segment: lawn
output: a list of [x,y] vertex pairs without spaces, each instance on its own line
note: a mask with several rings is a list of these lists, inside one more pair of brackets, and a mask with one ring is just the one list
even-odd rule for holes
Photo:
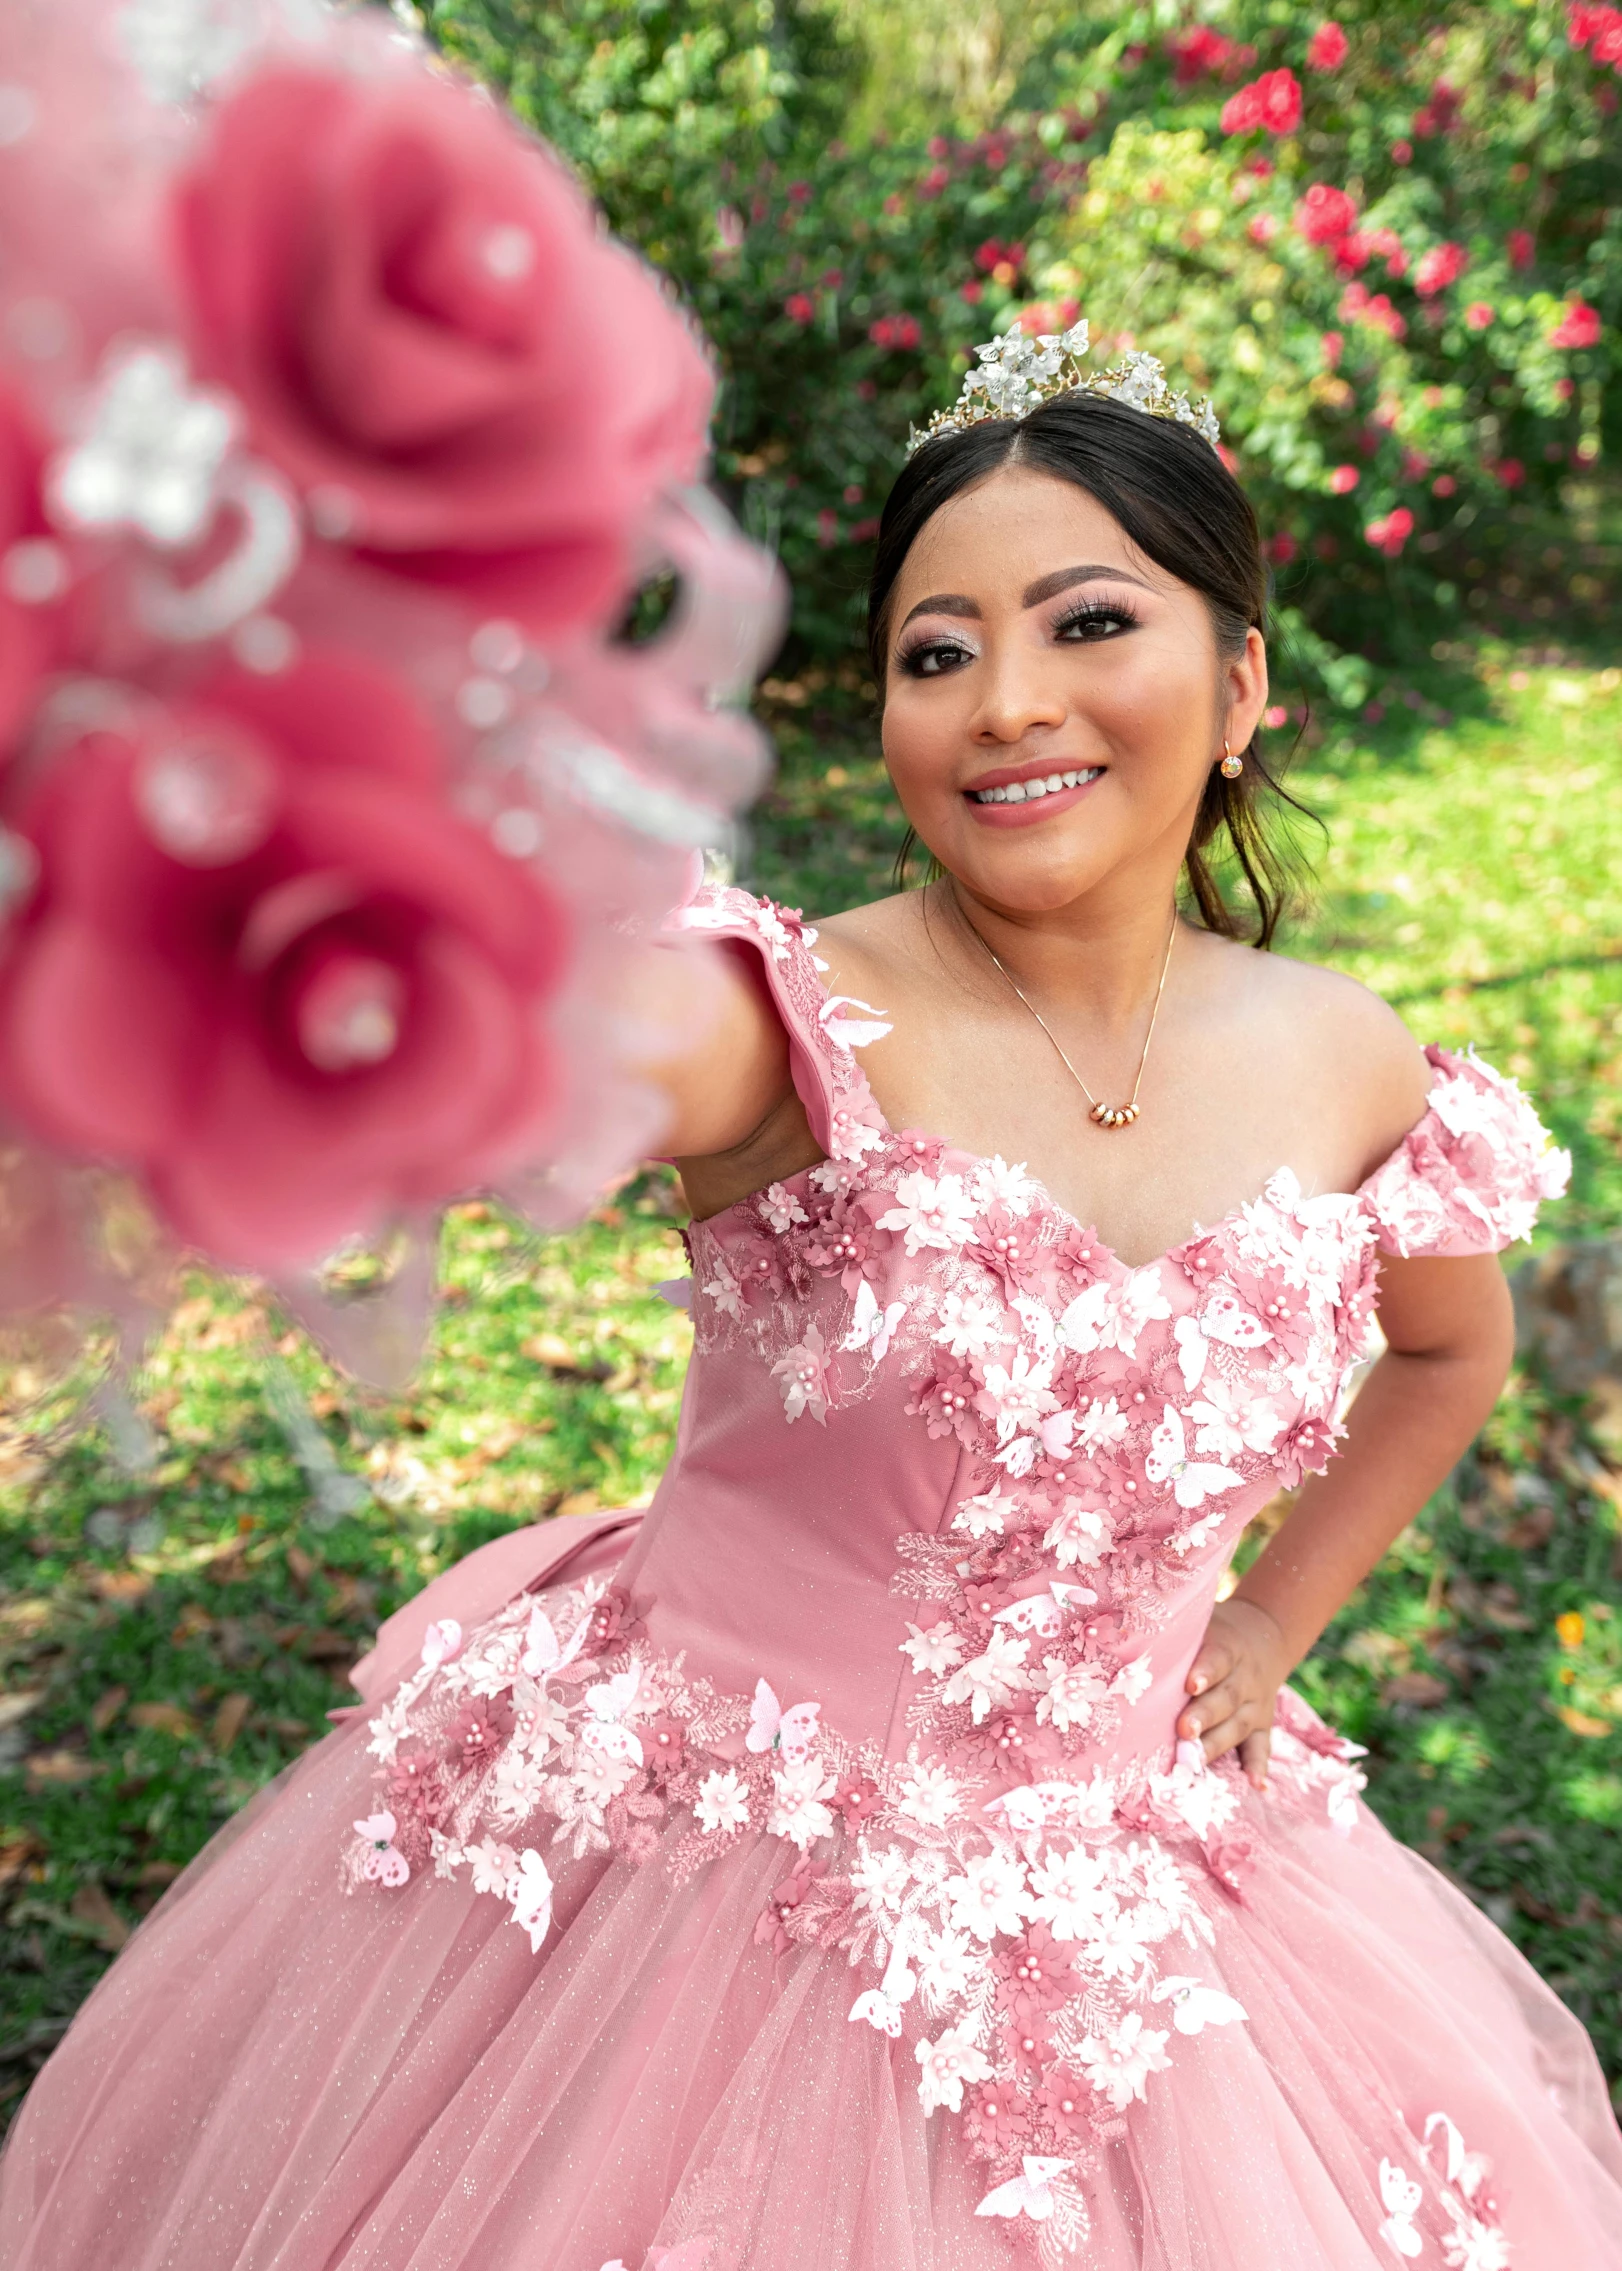
[[[38,1383],[13,1366],[0,1448],[0,2121],[132,1925],[217,1825],[315,1736],[379,1618],[456,1556],[505,1528],[559,1511],[647,1498],[670,1448],[688,1343],[687,1321],[654,1288],[683,1267],[673,1185],[658,1171],[625,1188],[572,1235],[539,1241],[483,1205],[460,1208],[446,1230],[444,1299],[430,1353],[408,1398],[366,1397],[332,1374],[252,1287],[197,1282],[134,1388],[138,1423],[57,1436],[39,1418]],[[1591,2027],[1622,2104],[1622,1430],[1518,1375],[1483,1438],[1297,1675],[1311,1698],[1370,1749],[1371,1801],[1503,1926]],[[1396,1001],[1422,1038],[1478,1044],[1530,1086],[1577,1163],[1572,1196],[1550,1211],[1545,1237],[1591,1235],[1622,1226],[1622,673],[1501,656],[1415,689],[1378,728],[1324,735],[1301,766],[1300,789],[1329,829],[1318,891],[1289,946],[1352,970]],[[744,851],[745,879],[814,913],[884,890],[899,835],[871,749],[798,731]]]

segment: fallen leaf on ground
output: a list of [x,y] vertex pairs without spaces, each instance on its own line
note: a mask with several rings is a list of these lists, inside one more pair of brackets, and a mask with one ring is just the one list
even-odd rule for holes
[[86,1782],[95,1778],[99,1771],[99,1767],[81,1752],[65,1749],[33,1754],[25,1760],[25,1773],[29,1788],[37,1790],[50,1785],[70,1785]]
[[519,1348],[521,1355],[551,1371],[600,1380],[607,1377],[613,1368],[592,1357],[580,1355],[565,1339],[555,1333],[543,1332],[524,1341]]
[[0,1837],[0,1886],[15,1882],[30,1865],[44,1857],[46,1849],[42,1842],[29,1831],[21,1831]]
[[104,1733],[116,1720],[129,1699],[129,1690],[123,1686],[113,1686],[104,1691],[92,1708],[88,1716],[88,1723],[96,1734]]
[[46,1690],[42,1688],[20,1690],[0,1696],[0,1730],[17,1724],[29,1715],[44,1698]]
[[248,1693],[236,1692],[225,1696],[216,1709],[211,1726],[211,1741],[216,1751],[223,1753],[229,1750],[240,1732],[252,1707],[252,1698]]
[[1449,1693],[1448,1684],[1434,1675],[1423,1671],[1409,1671],[1398,1675],[1387,1683],[1383,1691],[1384,1700],[1391,1704],[1431,1708],[1447,1700]]
[[152,1589],[153,1579],[147,1573],[126,1569],[113,1570],[95,1570],[87,1580],[88,1590],[96,1597],[117,1606],[132,1605],[145,1597]]
[[131,1723],[140,1728],[169,1734],[182,1739],[194,1735],[197,1730],[196,1721],[188,1711],[173,1702],[155,1701],[136,1704],[130,1707],[129,1716]]
[[1557,1716],[1570,1732],[1581,1737],[1596,1739],[1609,1735],[1613,1732],[1612,1722],[1583,1712],[1573,1706],[1562,1706],[1557,1709]]
[[166,1887],[177,1879],[183,1872],[183,1864],[171,1861],[154,1861],[142,1865],[136,1876],[136,1882],[143,1887]]
[[101,1944],[115,1954],[129,1940],[131,1927],[115,1907],[100,1883],[91,1882],[84,1885],[76,1892],[70,1904],[69,1912],[77,1921],[90,1927]]

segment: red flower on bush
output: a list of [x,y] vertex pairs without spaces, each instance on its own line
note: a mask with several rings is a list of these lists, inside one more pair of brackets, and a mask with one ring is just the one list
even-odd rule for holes
[[1568,8],[1568,35],[1573,46],[1579,49],[1592,48],[1595,61],[1613,68],[1622,74],[1622,10],[1610,5],[1574,5]]
[[1495,308],[1489,303],[1480,300],[1469,303],[1464,312],[1464,320],[1467,328],[1473,331],[1480,331],[1489,327],[1495,319]]
[[636,572],[635,535],[650,499],[672,480],[691,478],[703,456],[713,380],[698,342],[649,271],[605,235],[573,179],[461,84],[425,73],[381,78],[287,66],[264,69],[217,109],[177,195],[175,237],[196,367],[230,387],[246,410],[252,442],[310,498],[323,532],[342,536],[374,567],[447,588],[485,614],[511,615],[548,633],[613,616]]
[[1414,289],[1420,297],[1432,297],[1455,282],[1468,265],[1468,255],[1463,247],[1455,242],[1446,241],[1429,249],[1421,256],[1414,274]]
[[1309,186],[1295,207],[1295,225],[1298,232],[1308,243],[1331,244],[1345,236],[1354,227],[1358,208],[1352,197],[1343,190],[1325,183],[1315,183]]
[[1364,285],[1355,281],[1346,285],[1337,310],[1343,319],[1356,322],[1367,328],[1383,331],[1394,341],[1400,341],[1406,336],[1407,322],[1385,293],[1370,294]]
[[1341,495],[1348,494],[1358,486],[1360,479],[1359,469],[1349,464],[1341,464],[1332,469],[1328,481],[1328,486],[1332,494]]
[[783,312],[793,322],[802,326],[809,325],[814,319],[816,311],[815,302],[811,296],[802,292],[796,292],[784,301]]
[[1344,337],[1339,331],[1329,330],[1321,334],[1320,342],[1326,369],[1332,371],[1337,367],[1344,349]]
[[1457,479],[1450,474],[1442,473],[1431,483],[1432,494],[1445,498],[1454,495],[1457,489]]
[[1195,25],[1169,39],[1167,47],[1174,62],[1174,78],[1177,86],[1189,86],[1203,76],[1218,73],[1235,53],[1235,43],[1209,25]]
[[871,342],[885,350],[908,350],[918,347],[921,337],[921,329],[917,318],[909,314],[880,316],[869,327],[868,336]]
[[1264,547],[1267,558],[1276,565],[1282,566],[1290,564],[1296,557],[1299,549],[1296,539],[1288,531],[1280,531],[1269,539]]
[[1509,490],[1517,489],[1525,483],[1525,468],[1523,462],[1515,458],[1506,458],[1491,463],[1489,469],[1500,485]]
[[1006,267],[1016,272],[1023,267],[1027,247],[1022,243],[1005,243],[994,238],[986,240],[976,248],[973,256],[975,264],[983,273],[994,273],[999,267]]
[[1345,32],[1337,22],[1328,21],[1316,29],[1308,46],[1306,60],[1309,68],[1321,71],[1336,70],[1344,61],[1349,48]]
[[1559,323],[1548,335],[1549,345],[1564,349],[1579,349],[1593,347],[1599,343],[1602,327],[1598,311],[1579,299],[1567,303]]
[[1220,124],[1224,133],[1233,134],[1261,129],[1279,135],[1293,132],[1300,124],[1302,113],[1302,88],[1291,70],[1285,67],[1265,74],[1237,91],[1221,109]]
[[1511,265],[1515,270],[1523,270],[1531,266],[1535,257],[1535,241],[1531,233],[1522,228],[1509,231],[1506,241],[1506,247]]
[[1462,109],[1462,94],[1445,80],[1439,80],[1433,88],[1429,100],[1411,119],[1411,131],[1416,139],[1427,139],[1448,133],[1456,123]]
[[1277,216],[1268,211],[1252,216],[1247,225],[1247,233],[1253,242],[1263,245],[1269,243],[1277,235],[1280,225]]
[[1364,530],[1366,541],[1389,557],[1399,556],[1414,528],[1414,516],[1409,508],[1398,506],[1384,517],[1370,522]]
[[352,660],[312,655],[275,678],[226,671],[171,708],[136,699],[56,753],[8,818],[36,851],[40,874],[0,977],[0,1094],[15,1117],[51,1145],[140,1173],[175,1232],[230,1264],[262,1270],[315,1259],[349,1234],[500,1176],[534,1153],[554,1100],[554,1069],[541,1015],[566,955],[564,917],[527,871],[446,811],[443,753],[425,717],[396,681]]

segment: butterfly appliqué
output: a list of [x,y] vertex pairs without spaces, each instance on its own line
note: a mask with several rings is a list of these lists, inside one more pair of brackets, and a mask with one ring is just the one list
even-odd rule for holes
[[848,2014],[851,2022],[865,2021],[892,2038],[898,2038],[902,2030],[904,2005],[913,1998],[917,1985],[917,1975],[911,1967],[903,1940],[898,1936],[880,1985],[859,1995]]
[[888,1351],[895,1329],[906,1313],[907,1303],[900,1300],[890,1302],[881,1309],[869,1281],[863,1278],[856,1293],[851,1326],[841,1345],[843,1350],[851,1352],[867,1349],[875,1363],[881,1363]]
[[531,1678],[541,1679],[564,1668],[578,1655],[585,1641],[589,1619],[582,1618],[567,1642],[560,1643],[550,1617],[538,1603],[532,1610],[521,1665],[522,1671]]
[[641,1667],[637,1664],[586,1690],[583,1702],[588,1716],[580,1731],[580,1740],[588,1746],[641,1767],[645,1763],[641,1741],[623,1719],[636,1700],[641,1684]]
[[745,1741],[748,1751],[758,1754],[778,1751],[795,1762],[807,1756],[819,1732],[820,1703],[803,1703],[784,1710],[769,1683],[763,1677],[757,1681]]
[[1056,2205],[1051,2181],[1071,2164],[1065,2159],[1026,2155],[1023,2160],[1021,2174],[991,2191],[978,2203],[975,2212],[978,2216],[1009,2217],[1025,2216],[1037,2221],[1045,2220],[1053,2214]]
[[1230,1295],[1218,1293],[1213,1295],[1197,1314],[1177,1318],[1173,1330],[1178,1360],[1186,1388],[1191,1392],[1203,1379],[1210,1347],[1213,1342],[1235,1349],[1256,1349],[1274,1337],[1269,1327]]
[[1209,1462],[1189,1461],[1182,1414],[1167,1404],[1162,1419],[1153,1432],[1145,1464],[1148,1480],[1160,1487],[1170,1486],[1178,1505],[1188,1511],[1201,1506],[1207,1497],[1239,1487],[1245,1478],[1230,1466]]

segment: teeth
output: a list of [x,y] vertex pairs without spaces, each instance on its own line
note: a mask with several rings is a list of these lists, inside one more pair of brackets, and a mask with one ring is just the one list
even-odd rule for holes
[[973,801],[983,804],[1015,804],[1036,800],[1064,789],[1082,785],[1097,777],[1102,768],[1085,768],[1004,785],[987,790],[970,792]]

